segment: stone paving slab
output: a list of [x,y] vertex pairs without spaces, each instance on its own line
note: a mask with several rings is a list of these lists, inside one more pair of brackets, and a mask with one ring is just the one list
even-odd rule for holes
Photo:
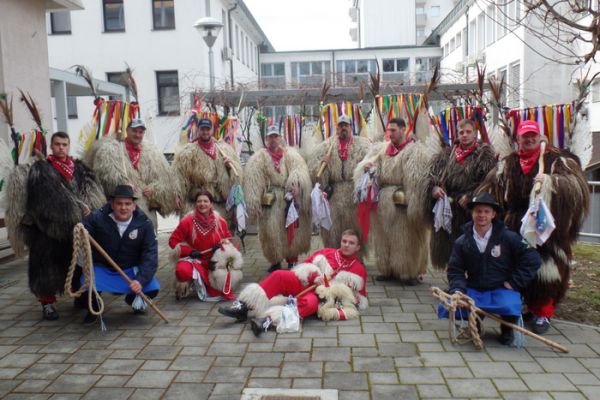
[[[376,282],[373,261],[368,259],[370,307],[358,320],[323,322],[311,317],[304,321],[302,331],[294,334],[267,333],[256,339],[247,324],[234,323],[217,313],[218,303],[200,303],[194,296],[178,302],[174,298],[172,269],[165,246],[167,235],[159,237],[161,264],[158,275],[163,288],[156,302],[171,321],[167,325],[150,312],[144,316],[134,316],[119,297],[105,295],[107,332],[101,332],[98,326],[82,326],[81,321],[86,312],[74,309],[67,298],[59,298],[58,311],[62,317],[57,321],[42,321],[40,306],[27,289],[26,260],[0,265],[0,278],[15,281],[13,285],[0,290],[0,398],[15,399],[240,399],[244,388],[336,389],[339,399],[600,399],[600,331],[556,323],[548,334],[549,338],[565,345],[571,350],[569,354],[561,354],[530,339],[523,349],[507,348],[496,343],[497,325],[486,322],[485,350],[478,351],[468,344],[454,347],[448,340],[447,321],[438,321],[434,313],[434,302],[429,293],[429,285],[444,286],[440,272],[431,272],[423,285],[407,288],[393,282]],[[262,257],[256,236],[249,236],[247,240],[244,285],[265,277],[268,264]],[[314,236],[313,249],[321,242]]]

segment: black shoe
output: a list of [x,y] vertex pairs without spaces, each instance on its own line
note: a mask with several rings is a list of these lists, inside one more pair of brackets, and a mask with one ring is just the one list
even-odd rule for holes
[[88,311],[82,322],[83,322],[84,325],[89,325],[95,323],[98,319],[98,317],[90,312]]
[[498,338],[498,341],[503,345],[507,346],[511,344],[513,342],[514,338],[514,334],[513,329],[508,327],[504,325],[500,325],[500,330],[501,332]]
[[543,334],[547,332],[549,330],[550,326],[550,321],[548,318],[544,317],[535,317],[533,321],[532,331],[537,334]]
[[248,308],[245,302],[237,300],[235,300],[231,306],[227,307],[219,307],[218,312],[224,315],[229,317],[234,318],[239,322],[246,322],[248,313]]
[[399,282],[403,285],[408,286],[416,286],[420,284],[419,280],[416,278],[411,278],[407,279],[403,279]]
[[392,276],[388,275],[387,275],[379,274],[381,275],[377,275],[375,278],[376,281],[383,282],[390,281],[394,279]]
[[53,321],[53,320],[57,320],[59,317],[59,315],[56,310],[53,303],[42,303],[42,305],[43,319]]
[[251,320],[251,328],[255,336],[258,337],[263,333],[267,331],[272,324],[272,320],[269,316],[265,318],[256,318]]
[[292,270],[297,264],[296,262],[288,262],[287,264],[287,268],[288,270]]
[[523,319],[524,322],[529,323],[533,321],[534,320],[534,316],[532,312],[530,311],[529,311],[522,315]]
[[277,270],[280,270],[281,268],[281,263],[278,263],[271,265],[269,269],[268,270],[269,273],[271,273]]
[[73,307],[76,309],[86,309],[88,308],[87,301],[88,297],[84,295],[82,295],[79,297],[74,299],[73,303]]

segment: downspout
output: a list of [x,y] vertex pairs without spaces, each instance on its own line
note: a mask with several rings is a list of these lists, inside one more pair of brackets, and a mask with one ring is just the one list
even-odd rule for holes
[[[232,26],[232,21],[231,14],[238,6],[237,0],[234,6],[230,9],[228,9],[227,17],[228,19],[228,29],[229,47],[232,51],[231,52],[233,53],[233,42],[232,31],[233,33]],[[234,88],[234,60],[233,56],[232,56],[229,61],[230,61],[230,80],[231,90],[235,89]]]

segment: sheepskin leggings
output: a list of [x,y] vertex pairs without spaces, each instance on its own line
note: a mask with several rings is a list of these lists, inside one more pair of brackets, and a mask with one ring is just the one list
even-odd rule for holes
[[[290,295],[294,296],[298,294],[306,288],[298,278],[293,271],[287,270],[277,270],[270,274],[259,284],[266,294],[269,299],[279,295],[289,296]],[[297,299],[297,304],[300,317],[303,318],[315,314],[317,311],[319,302],[318,298],[314,292],[309,292]]]

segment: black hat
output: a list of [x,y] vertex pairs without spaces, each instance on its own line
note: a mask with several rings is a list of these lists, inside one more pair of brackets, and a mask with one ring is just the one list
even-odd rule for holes
[[128,185],[118,185],[113,192],[110,197],[111,199],[118,198],[132,198],[133,200],[137,200],[137,197],[135,197],[134,192],[132,186]]
[[487,192],[482,192],[471,199],[471,200],[467,205],[468,209],[473,209],[475,205],[481,204],[482,205],[487,205],[493,207],[496,212],[501,212],[502,210],[500,206],[495,199],[493,195]]

